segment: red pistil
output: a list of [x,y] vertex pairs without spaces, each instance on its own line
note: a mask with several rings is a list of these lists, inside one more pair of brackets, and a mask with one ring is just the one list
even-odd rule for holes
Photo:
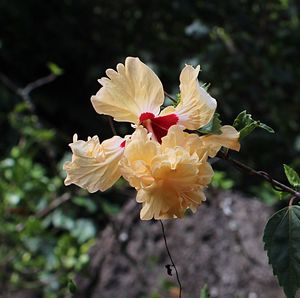
[[126,143],[126,140],[124,140],[120,145],[121,148],[124,148]]
[[168,129],[173,125],[177,124],[179,119],[177,115],[175,114],[171,114],[163,116],[157,116],[157,117],[152,113],[146,112],[148,113],[142,113],[139,119],[141,123],[148,131],[153,133],[153,137],[160,143],[161,143],[161,138],[167,135]]

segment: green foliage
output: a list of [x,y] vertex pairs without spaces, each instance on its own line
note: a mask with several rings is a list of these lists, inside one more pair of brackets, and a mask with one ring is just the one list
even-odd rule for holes
[[282,199],[285,197],[286,193],[275,190],[269,182],[263,181],[262,183],[255,185],[253,185],[250,189],[253,194],[258,197],[261,201],[270,206],[274,206],[276,204]]
[[300,186],[300,178],[298,174],[294,169],[289,166],[285,164],[284,165],[284,171],[287,178],[289,182],[292,186],[296,188]]
[[240,140],[249,135],[256,128],[261,128],[269,132],[270,133],[274,133],[274,130],[270,127],[265,124],[260,122],[253,119],[251,114],[247,114],[247,112],[246,111],[242,111],[236,118],[234,121],[233,125],[240,133]]
[[287,298],[294,298],[298,288],[300,287],[300,260],[299,256],[300,238],[300,206],[289,206],[277,212],[271,217],[266,225],[263,238],[269,259],[269,262],[272,266],[274,275],[278,276],[279,283],[284,289]]
[[70,279],[68,282],[68,286],[70,293],[74,294],[74,292],[75,294],[77,290],[77,286],[75,282],[73,281],[75,280]]
[[199,129],[198,130],[200,133],[205,134],[217,134],[217,135],[222,133],[221,130],[221,123],[220,116],[218,113],[214,113],[213,117],[210,122],[206,125]]
[[211,184],[213,188],[226,190],[230,189],[234,186],[234,182],[232,179],[228,178],[225,172],[219,171],[215,171],[214,174]]
[[8,117],[11,125],[15,130],[17,144],[12,146],[0,163],[0,265],[0,288],[5,287],[7,294],[18,289],[29,288],[36,289],[46,297],[62,297],[75,288],[75,284],[71,282],[77,272],[85,268],[89,261],[88,251],[95,241],[97,226],[94,214],[103,214],[103,208],[88,197],[76,195],[73,200],[68,201],[45,216],[40,216],[44,210],[50,206],[53,200],[59,200],[65,190],[60,169],[55,167],[51,170],[38,161],[46,156],[51,163],[51,145],[54,135],[54,131],[43,128],[38,118],[29,111],[26,104],[17,104]]
[[210,298],[209,290],[207,285],[206,285],[201,289],[200,298]]
[[62,68],[61,68],[56,64],[52,62],[49,62],[47,65],[52,74],[56,76],[61,76],[63,73],[64,72]]

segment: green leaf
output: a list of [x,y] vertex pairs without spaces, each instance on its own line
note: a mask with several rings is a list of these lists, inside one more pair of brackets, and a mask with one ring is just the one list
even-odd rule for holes
[[294,187],[299,187],[300,185],[300,178],[298,174],[294,169],[289,166],[285,164],[284,163],[284,168],[285,174],[290,184]]
[[209,290],[207,285],[203,285],[205,286],[201,289],[200,298],[210,298]]
[[221,130],[221,124],[220,115],[217,113],[215,113],[211,121],[206,125],[199,129],[197,130],[201,133],[206,134],[216,134],[218,135],[222,133]]
[[270,133],[274,133],[274,131],[272,128],[265,124],[253,119],[251,114],[247,114],[247,112],[246,111],[242,111],[236,118],[234,121],[233,125],[240,133],[240,139],[244,138],[245,137],[251,133],[255,128],[261,128],[269,132]]
[[64,72],[62,68],[61,68],[56,64],[52,62],[49,62],[47,65],[48,68],[53,75],[57,76],[61,76],[63,73]]
[[71,279],[69,279],[68,282],[68,288],[70,292],[70,293],[74,294],[77,290],[77,286],[75,282]]
[[300,206],[289,206],[275,213],[269,220],[265,228],[264,233],[263,240],[265,244],[264,248],[267,252],[269,261],[273,268],[273,274],[277,276],[280,284],[283,288],[287,298],[294,298],[298,288],[300,287]]

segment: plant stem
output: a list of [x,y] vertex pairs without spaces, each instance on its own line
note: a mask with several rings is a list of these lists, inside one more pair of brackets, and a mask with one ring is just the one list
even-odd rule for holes
[[161,227],[163,236],[166,249],[171,262],[173,268],[175,269],[177,281],[179,286],[179,298],[183,297],[181,296],[182,292],[182,287],[179,276],[177,269],[173,260],[170,252],[168,246],[166,238],[164,226],[162,220],[159,220],[161,224]]
[[295,197],[299,199],[300,197],[300,192],[299,192],[288,186],[274,179],[267,173],[263,171],[259,171],[252,168],[237,160],[232,158],[227,154],[224,154],[226,153],[220,151],[216,156],[231,163],[237,168],[242,171],[249,173],[251,175],[256,175],[270,183],[275,190],[279,191],[283,191],[289,193]]
[[175,103],[177,103],[177,100],[170,95],[169,93],[165,92],[164,91],[165,96]]

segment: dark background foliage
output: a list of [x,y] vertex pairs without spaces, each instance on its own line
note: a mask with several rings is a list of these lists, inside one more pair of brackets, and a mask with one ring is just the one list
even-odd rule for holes
[[[112,135],[106,118],[95,113],[89,99],[100,88],[97,79],[104,75],[107,68],[113,68],[128,56],[138,56],[155,70],[169,93],[177,94],[179,73],[184,63],[199,64],[203,67],[199,77],[202,82],[211,83],[210,92],[218,101],[218,110],[225,124],[231,124],[238,113],[245,109],[258,119],[274,128],[275,135],[258,130],[243,142],[239,157],[252,166],[266,170],[277,178],[283,179],[282,163],[288,163],[299,169],[300,165],[300,109],[299,80],[300,74],[299,45],[300,37],[299,2],[286,0],[254,1],[245,0],[233,1],[191,1],[175,0],[171,1],[103,0],[78,0],[28,1],[12,0],[0,2],[0,59],[1,71],[0,93],[1,167],[0,180],[1,208],[3,224],[11,224],[9,228],[3,225],[0,235],[5,240],[2,255],[10,251],[13,257],[20,256],[20,265],[11,265],[7,257],[2,257],[1,266],[8,272],[5,276],[17,289],[29,274],[23,271],[30,259],[36,260],[32,268],[45,268],[45,261],[49,266],[47,274],[51,274],[63,266],[67,276],[54,278],[56,282],[51,289],[62,288],[75,270],[81,270],[81,265],[75,266],[76,261],[83,254],[79,247],[96,236],[95,230],[102,227],[108,214],[114,213],[124,198],[117,189],[107,193],[88,196],[74,188],[77,198],[68,205],[67,210],[59,209],[63,216],[54,215],[61,219],[69,216],[71,223],[67,224],[48,217],[29,223],[29,230],[22,229],[25,238],[52,239],[49,247],[41,251],[31,247],[30,258],[26,253],[29,248],[25,241],[19,239],[15,226],[49,205],[50,201],[68,191],[62,184],[63,175],[61,171],[62,160],[68,150],[67,145],[76,131],[82,140],[97,133],[102,140]],[[259,181],[229,170],[228,164],[216,163],[216,167],[224,170],[235,181],[236,187],[248,192],[254,192],[268,200],[273,192]],[[49,62],[57,65],[64,71],[53,82],[36,89],[30,95],[34,111],[25,104],[17,89],[50,73]],[[71,236],[67,232],[79,225],[91,230],[88,238],[80,240],[80,231]],[[121,134],[130,131],[130,126],[117,124],[117,128]],[[58,262],[67,255],[75,259],[66,265]],[[9,248],[17,246],[23,247],[16,251]],[[76,251],[67,252],[68,245]],[[118,188],[127,189],[121,182]],[[7,83],[7,79],[14,84],[14,88]],[[50,255],[51,247],[57,252]],[[48,255],[53,256],[51,266]],[[57,240],[63,248],[58,249]],[[78,224],[78,218],[85,221]],[[6,239],[10,234],[11,242]]]

